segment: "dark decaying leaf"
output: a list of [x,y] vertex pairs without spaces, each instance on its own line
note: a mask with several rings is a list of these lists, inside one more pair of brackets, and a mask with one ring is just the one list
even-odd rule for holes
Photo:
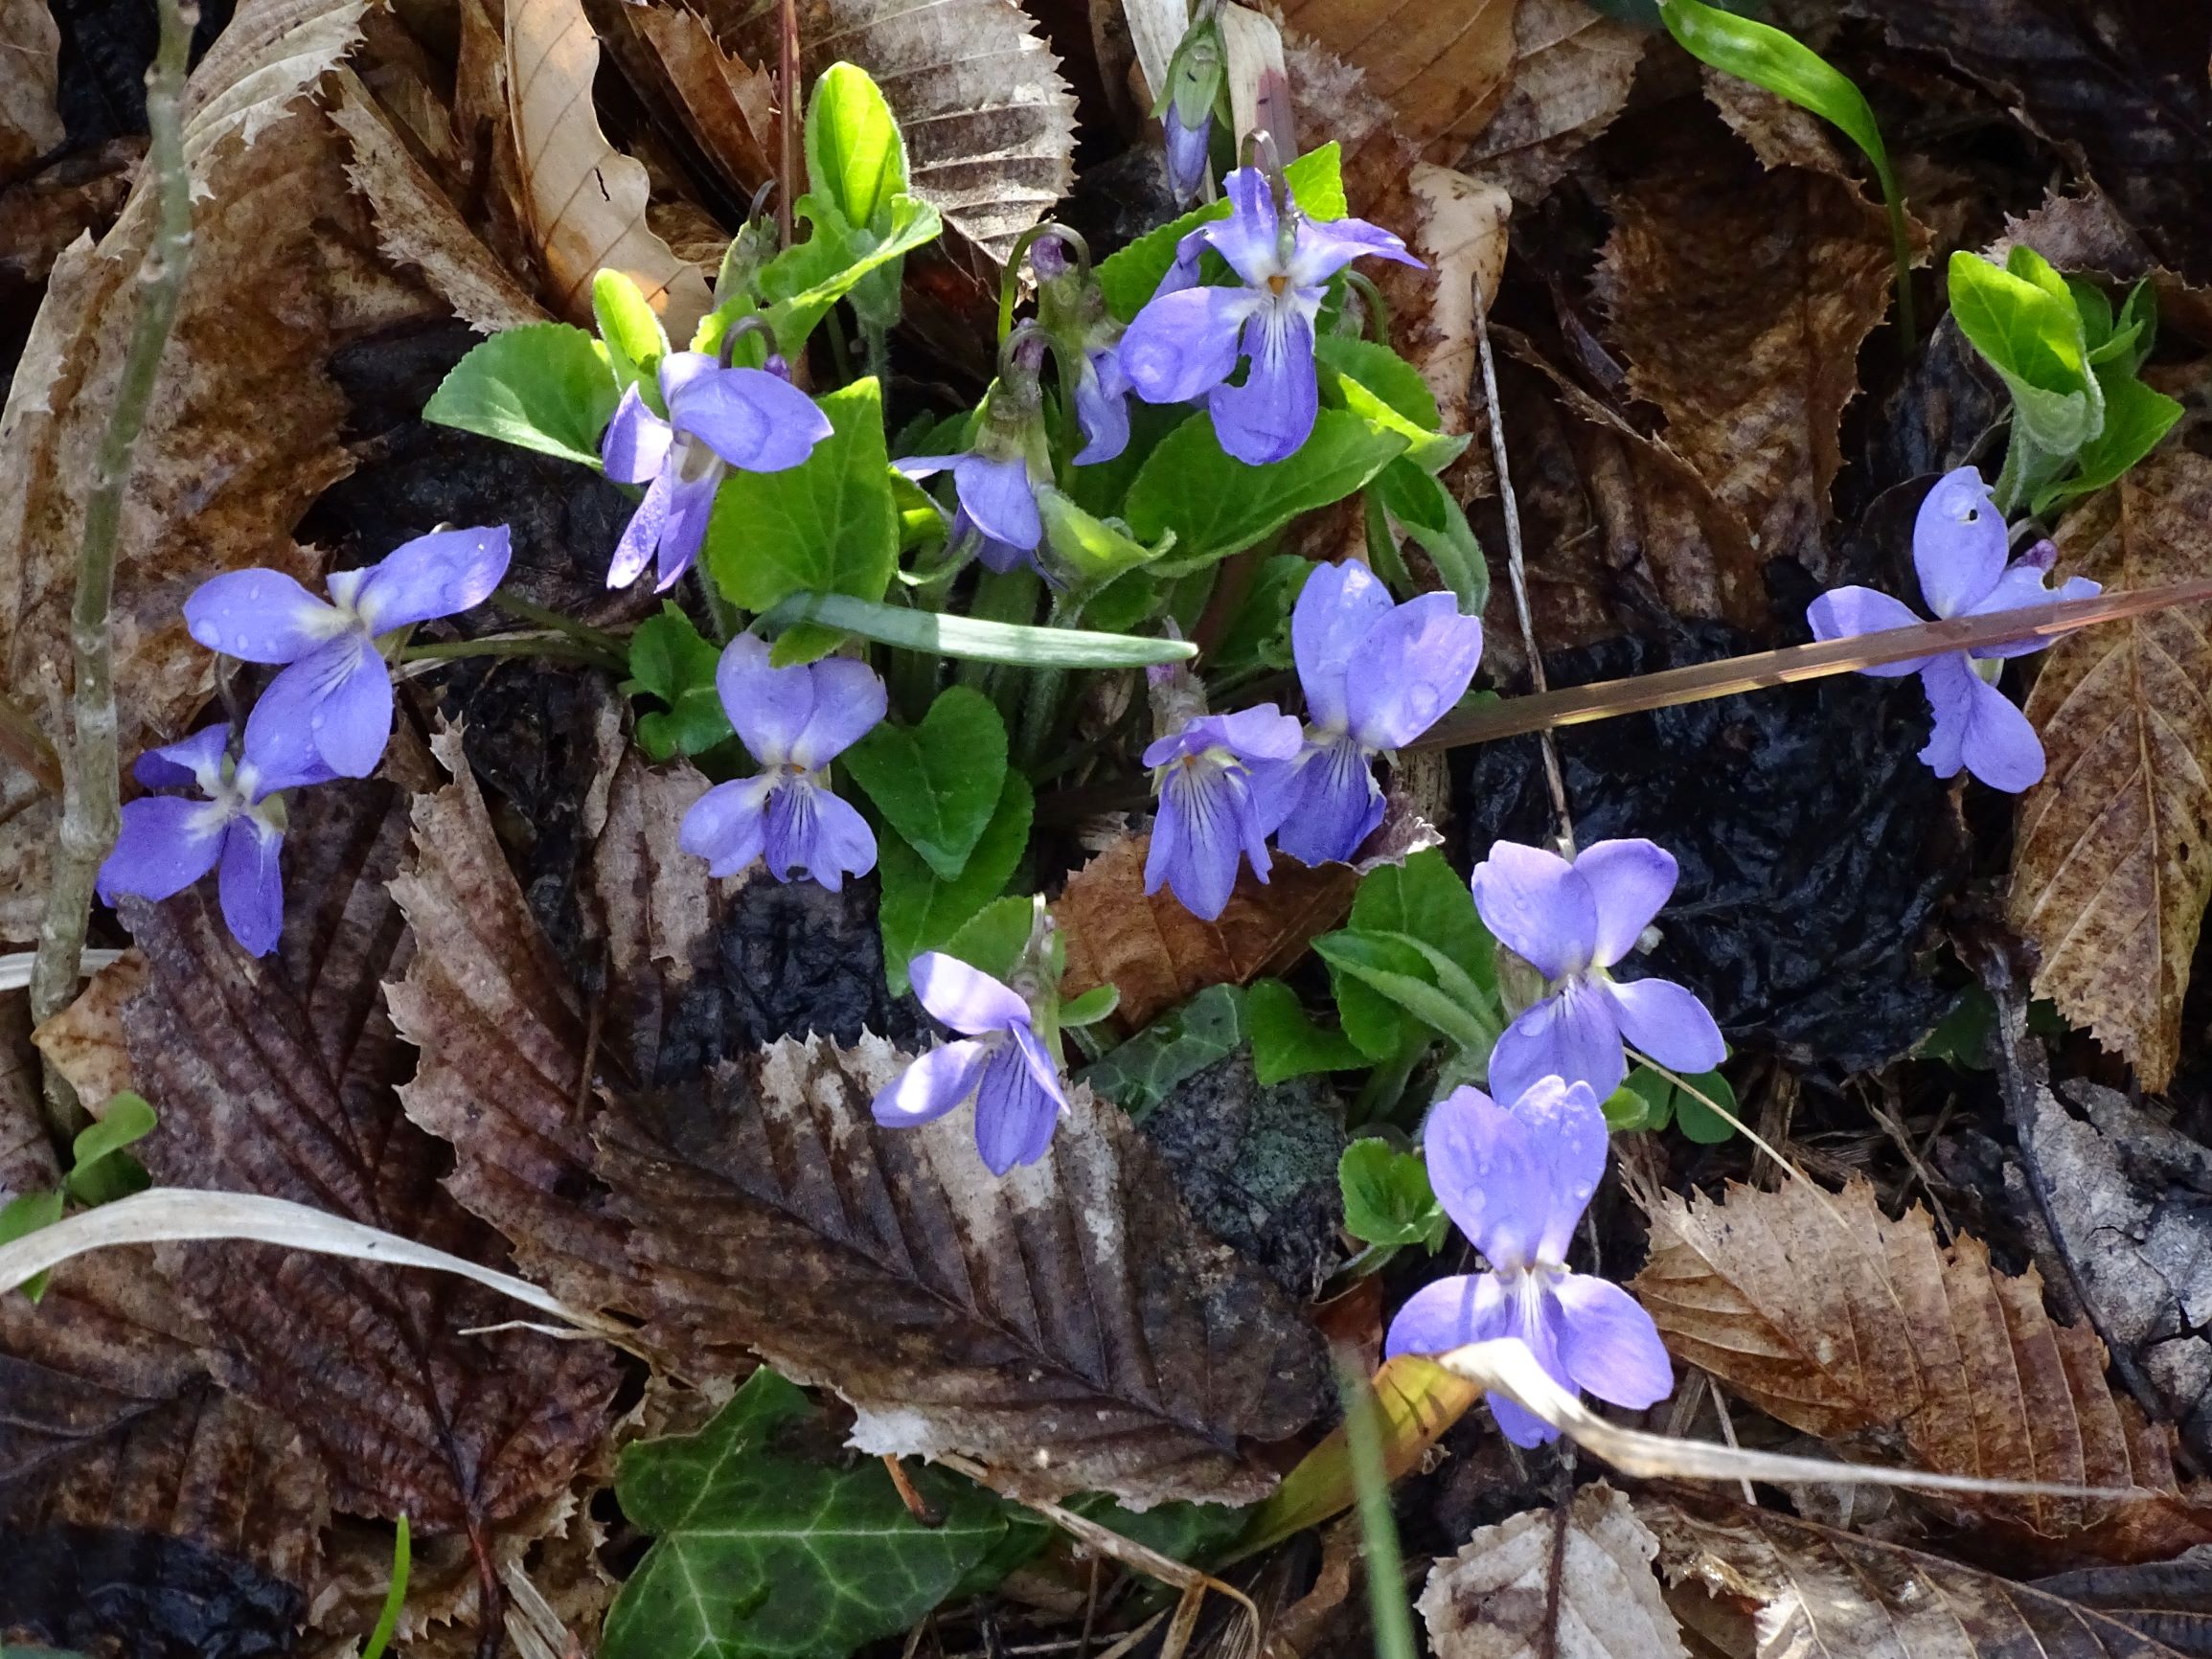
[[1319,1413],[1327,1382],[1322,1343],[1286,1297],[1237,1254],[1197,1231],[1173,1193],[1169,1173],[1135,1126],[1077,1085],[1046,1159],[995,1179],[977,1158],[969,1106],[919,1130],[885,1130],[871,1124],[869,1102],[907,1062],[887,1042],[866,1036],[853,1049],[785,1039],[699,1088],[646,1099],[603,1122],[601,1173],[628,1222],[651,1304],[647,1336],[705,1330],[742,1340],[793,1381],[831,1386],[858,1412],[853,1443],[872,1452],[929,1455],[956,1450],[987,1461],[1028,1495],[1107,1489],[1137,1508],[1174,1499],[1249,1503],[1274,1485],[1241,1446],[1294,1434]]
[[[1647,971],[1679,979],[1704,997],[1733,1042],[1768,1044],[1798,1061],[1866,1069],[1912,1047],[1941,1014],[1944,996],[1914,970],[1913,952],[1934,906],[1964,875],[1946,849],[1950,820],[1942,787],[1914,757],[1926,739],[1927,715],[1917,683],[1839,677],[1561,730],[1557,738],[1579,841],[1646,835],[1672,852],[1682,871]],[[1550,832],[1550,810],[1535,739],[1516,739],[1456,752],[1454,802],[1467,859],[1479,859],[1497,837],[1540,844]],[[1747,643],[1728,629],[1701,625],[1675,644],[1625,639],[1545,658],[1552,686],[1585,684],[1743,651]]]
[[2176,1561],[2119,1567],[2096,1567],[2062,1574],[2035,1581],[2034,1588],[2093,1609],[2195,1659],[2212,1657],[2212,1562],[2198,1558],[2200,1551]]
[[[503,1261],[505,1250],[439,1186],[446,1148],[405,1120],[396,1090],[414,1063],[384,1012],[380,982],[405,959],[406,924],[385,889],[405,843],[406,812],[389,784],[330,784],[299,796],[286,850],[290,911],[280,951],[258,961],[237,948],[205,887],[158,906],[128,902],[128,920],[150,967],[147,989],[124,1013],[135,1075],[162,1119],[141,1154],[160,1181],[285,1196],[482,1261]],[[380,1517],[407,1511],[422,1531],[467,1533],[484,1561],[494,1531],[561,1491],[602,1435],[615,1374],[600,1351],[526,1331],[461,1335],[513,1318],[513,1306],[457,1279],[260,1248],[202,1244],[164,1253],[175,1284],[216,1335],[217,1377],[292,1422],[325,1459],[338,1508]]]
[[2162,0],[1849,0],[1849,10],[1880,20],[1893,43],[1937,54],[1984,87],[2075,162],[2134,225],[2158,260],[2196,284],[2212,283],[2212,87],[2205,69],[2212,53],[2212,14],[2201,6]]
[[277,1416],[218,1388],[207,1369],[206,1337],[146,1249],[99,1253],[58,1269],[38,1305],[12,1294],[0,1302],[0,1526],[25,1534],[68,1525],[178,1537],[253,1565],[303,1590],[311,1584],[330,1506],[322,1466]]
[[1927,1555],[1699,1493],[1638,1497],[1634,1511],[1659,1539],[1659,1565],[1684,1622],[1732,1659],[1775,1659],[1797,1654],[1893,1655],[1897,1659],[2004,1659],[2027,1653],[2041,1659],[2174,1659],[2175,1650],[2110,1617],[2053,1594]]
[[299,1590],[254,1566],[192,1542],[157,1534],[67,1526],[23,1534],[0,1533],[0,1637],[10,1642],[45,1644],[96,1659],[245,1659],[292,1653],[304,1602]]

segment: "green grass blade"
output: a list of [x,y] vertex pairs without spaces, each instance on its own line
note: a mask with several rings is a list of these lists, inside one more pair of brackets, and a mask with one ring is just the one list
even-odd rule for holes
[[1191,659],[1197,647],[1185,641],[1092,632],[993,622],[903,608],[845,595],[801,593],[790,596],[763,617],[763,625],[772,635],[802,624],[815,624],[902,648],[966,659],[1038,668],[1080,669],[1144,667]]

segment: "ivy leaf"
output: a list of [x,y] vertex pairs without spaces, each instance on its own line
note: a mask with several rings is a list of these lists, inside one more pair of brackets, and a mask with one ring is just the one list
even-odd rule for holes
[[917,954],[945,946],[970,919],[1000,895],[1027,849],[1035,800],[1027,778],[1017,770],[1007,769],[995,808],[958,875],[945,878],[900,835],[885,836],[878,851],[881,890],[879,913],[886,974],[893,993],[903,993],[908,987],[907,966]]
[[1305,1011],[1293,990],[1280,979],[1264,978],[1247,987],[1244,1008],[1255,1071],[1263,1087],[1271,1087],[1288,1079],[1316,1073],[1366,1068],[1370,1060],[1344,1033],[1320,1027]]
[[792,593],[842,594],[875,602],[882,596],[896,568],[899,535],[897,506],[890,488],[879,387],[874,378],[864,378],[818,399],[833,429],[805,464],[777,472],[732,471],[718,493],[706,539],[706,561],[718,586],[732,602],[748,610],[765,611]]
[[839,1659],[870,1641],[901,1632],[944,1600],[975,1563],[1005,1538],[1009,1523],[998,1500],[925,1467],[911,1472],[917,1486],[945,1517],[943,1526],[926,1529],[910,1515],[884,1467],[871,1459],[847,1469],[825,1466],[776,1451],[775,1438],[816,1415],[802,1391],[764,1368],[697,1434],[632,1444],[622,1455],[616,1489],[626,1516],[657,1538],[608,1614],[600,1651],[604,1659]]
[[476,346],[450,371],[423,408],[423,419],[599,468],[599,438],[613,414],[620,393],[605,347],[583,330],[551,322],[504,330]]
[[1221,448],[1208,420],[1187,420],[1158,444],[1131,485],[1126,511],[1131,533],[1140,542],[1154,543],[1172,533],[1176,541],[1172,553],[1150,567],[1160,575],[1180,575],[1198,570],[1257,542],[1301,513],[1335,502],[1360,489],[1410,445],[1406,437],[1349,409],[1323,409],[1306,444],[1285,461],[1254,466],[1234,459]]
[[1234,1052],[1244,1038],[1244,994],[1241,987],[1212,985],[1158,1017],[1079,1074],[1102,1100],[1110,1101],[1139,1123],[1183,1080]]
[[880,724],[844,753],[845,766],[891,826],[943,881],[958,877],[997,809],[1007,770],[1007,739],[1003,721],[992,700],[969,687],[951,686],[938,695],[918,727]]
[[662,613],[640,624],[630,638],[628,692],[646,691],[669,706],[665,712],[648,712],[636,722],[639,740],[650,759],[659,763],[678,754],[698,755],[734,735],[715,684],[720,652],[673,602],[664,602]]
[[1435,1196],[1423,1159],[1413,1153],[1398,1150],[1380,1138],[1368,1138],[1352,1142],[1339,1158],[1338,1176],[1347,1230],[1366,1244],[1392,1246],[1425,1243],[1432,1252],[1441,1245],[1449,1222]]

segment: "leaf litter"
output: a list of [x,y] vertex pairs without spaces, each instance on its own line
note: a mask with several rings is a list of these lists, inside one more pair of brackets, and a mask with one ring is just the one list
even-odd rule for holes
[[[74,1151],[41,1125],[40,1067],[102,1106],[125,1087],[152,1102],[155,1128],[109,1170],[285,1200],[525,1276],[604,1336],[561,1339],[479,1285],[352,1258],[195,1241],[94,1252],[0,1302],[0,1638],[88,1652],[338,1651],[357,1642],[390,1573],[391,1516],[419,1542],[402,1651],[1085,1653],[1369,1640],[1354,1524],[1357,1458],[1331,1403],[1328,1348],[1379,1364],[1390,1507],[1439,1658],[2201,1652],[2212,1311],[2206,1069],[2192,986],[2207,893],[2194,609],[2166,608],[1989,660],[2047,761],[2011,806],[1943,782],[1912,684],[1835,678],[1515,739],[1389,772],[1391,813],[1360,857],[1243,871],[1214,917],[1151,879],[1142,694],[1101,671],[1059,715],[1025,671],[786,633],[778,651],[887,666],[893,718],[826,785],[861,804],[867,872],[832,890],[766,871],[713,876],[685,819],[741,777],[739,744],[682,675],[649,689],[706,718],[680,759],[609,667],[659,606],[599,582],[635,492],[547,455],[422,419],[483,337],[553,317],[621,386],[753,274],[723,265],[759,186],[783,179],[775,7],[455,2],[369,13],[318,0],[251,0],[204,27],[187,137],[198,238],[179,326],[140,446],[118,557],[116,651],[124,757],[241,716],[262,677],[194,648],[179,602],[247,565],[316,583],[448,524],[513,522],[511,597],[616,640],[608,668],[529,652],[528,612],[490,608],[399,646],[399,735],[378,778],[303,790],[284,829],[287,927],[261,959],[234,948],[212,888],[124,902],[94,943],[135,948],[32,1041],[19,994],[0,990],[0,1201],[54,1203]],[[1691,58],[1668,35],[1694,0],[1459,0],[1379,16],[1310,4],[1234,11],[1215,163],[1261,122],[1341,147],[1341,199],[1429,267],[1331,288],[1403,376],[1363,383],[1326,352],[1322,420],[1334,432],[1477,441],[1432,474],[1408,459],[1332,505],[1292,459],[1280,499],[1324,503],[1244,552],[1152,470],[1168,410],[1142,409],[1129,455],[1072,487],[1093,523],[1037,555],[1086,628],[1158,638],[1166,621],[1236,669],[1201,667],[1222,710],[1288,702],[1322,727],[1285,572],[1316,558],[1368,561],[1402,599],[1489,591],[1481,695],[1574,686],[1796,643],[1821,589],[1866,583],[1913,605],[1914,519],[1937,476],[1967,465],[1998,483],[2014,555],[2124,591],[2201,576],[2210,40],[2195,20],[2119,1],[1786,4],[1780,21],[1866,90],[1916,213],[1923,315],[1953,254],[2038,249],[2088,332],[2134,335],[2182,422],[2113,484],[2029,513],[2000,462],[2036,420],[2021,361],[1996,362],[1958,316],[1908,340],[1881,208],[1856,155],[1814,114]],[[1506,1449],[1511,1370],[1381,1357],[1386,1332],[1496,1237],[1434,1209],[1379,1242],[1337,1158],[1366,1145],[1423,1181],[1425,1108],[1482,1075],[1539,969],[1414,892],[1409,852],[1466,875],[1507,841],[1651,836],[1680,867],[1623,978],[1664,976],[1710,1008],[1733,1051],[1711,1082],[1790,1170],[1739,1138],[1630,1127],[1573,1248],[1577,1273],[1626,1283],[1672,1357],[1675,1391],[1637,1420],[1718,1475],[1717,1442],[1832,1460],[1752,1505]],[[794,355],[800,387],[872,371],[896,458],[989,441],[956,420],[992,367],[997,284],[1074,191],[1087,261],[1167,218],[1154,127],[1180,6],[812,1],[795,8],[805,85],[838,59],[872,74],[901,144],[898,177],[946,228]],[[52,743],[68,673],[77,529],[126,338],[150,193],[127,189],[137,67],[79,2],[0,8],[9,707]],[[924,1007],[929,950],[1013,988],[1085,1080],[1033,1160],[993,1178],[978,1157],[987,1096],[916,1128],[881,1102],[950,1034]],[[1016,577],[931,586],[937,516],[907,486],[862,480],[921,606],[1015,624],[1066,620]],[[29,945],[54,835],[34,767],[0,764],[0,929]],[[1907,1492],[1892,1505],[1832,1502],[1852,1473],[1917,1469],[2077,1490]],[[666,339],[622,332],[594,282],[632,279]],[[710,586],[668,596],[718,656],[733,623]],[[1478,373],[1478,317],[1498,352],[1499,404]]]

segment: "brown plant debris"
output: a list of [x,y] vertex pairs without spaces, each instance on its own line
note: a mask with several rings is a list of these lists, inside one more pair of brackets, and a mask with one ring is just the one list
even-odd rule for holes
[[1783,1659],[1784,1654],[1892,1655],[1897,1659],[2005,1659],[2023,1651],[2046,1659],[2180,1659],[2176,1650],[2076,1602],[1928,1555],[1700,1495],[1638,1498],[1634,1512],[1658,1538],[1660,1567],[1673,1588],[1670,1599],[1687,1624],[1727,1659]]
[[59,146],[66,135],[57,102],[60,33],[45,0],[0,0],[0,184],[24,174],[44,153]]
[[1557,1550],[1558,1516],[1546,1508],[1525,1511],[1497,1525],[1479,1528],[1455,1556],[1435,1562],[1417,1604],[1438,1659],[1682,1659],[1686,1650],[1652,1567],[1658,1542],[1636,1515],[1626,1496],[1601,1481],[1577,1492],[1567,1515],[1562,1550]]
[[[2041,950],[2033,989],[2132,1063],[2144,1089],[2163,1090],[2180,1053],[2182,1001],[2212,880],[2212,648],[2206,631],[2212,606],[2168,609],[2064,638],[2045,655],[2025,707],[2047,751],[2046,780],[2020,802],[2008,919]],[[2062,568],[2117,586],[2153,584],[2201,572],[2212,558],[2212,459],[2169,447],[2079,509],[2058,531]]]
[[1875,1461],[1976,1477],[2136,1489],[2150,1495],[2140,1502],[1986,1494],[1964,1500],[1966,1519],[2038,1543],[2064,1539],[2068,1552],[2125,1559],[2159,1558],[2212,1537],[2212,1509],[2176,1484],[2170,1426],[2146,1424],[2132,1402],[2115,1395],[2105,1379],[2106,1350],[2088,1327],[2059,1325],[2045,1313],[2037,1273],[2013,1278],[1994,1270],[1982,1242],[1968,1236],[1941,1247],[1923,1209],[1893,1222],[1881,1213],[1872,1185],[1860,1178],[1835,1195],[1798,1180],[1771,1193],[1732,1185],[1723,1203],[1664,1195],[1653,1216],[1652,1258],[1630,1286],[1651,1312],[1671,1351],[1780,1420]]
[[[125,908],[148,966],[148,987],[124,1012],[136,1075],[162,1116],[142,1155],[160,1181],[284,1196],[484,1261],[505,1264],[497,1240],[441,1190],[444,1146],[406,1122],[395,1087],[414,1063],[383,1011],[380,982],[410,947],[402,920],[386,890],[405,839],[406,814],[390,785],[331,784],[299,797],[286,845],[291,908],[280,951],[257,961],[237,948],[204,888],[156,907],[134,901]],[[558,1495],[603,1437],[615,1375],[600,1350],[526,1330],[463,1335],[512,1319],[513,1306],[456,1278],[375,1267],[348,1260],[218,1244],[165,1252],[179,1289],[217,1335],[218,1378],[293,1422],[329,1466],[337,1508],[376,1517],[406,1511],[423,1532],[466,1534],[485,1563],[496,1532]]]
[[1837,432],[1844,406],[1858,394],[1858,348],[1887,312],[1893,259],[1882,211],[1841,178],[1801,168],[1763,169],[1732,144],[1703,146],[1623,196],[1596,283],[1613,321],[1611,340],[1628,360],[1630,390],[1665,411],[1667,440],[1745,522],[1761,557],[1792,557],[1819,582],[1836,580],[1829,542],[1830,488],[1842,463]]
[[1516,63],[1515,0],[1400,0],[1376,4],[1360,0],[1286,0],[1282,18],[1363,73],[1366,90],[1392,105],[1397,132],[1414,144],[1434,148],[1437,159],[1447,160],[1490,122]]
[[1495,114],[1455,165],[1504,187],[1517,204],[1533,205],[1548,193],[1577,152],[1603,132],[1625,105],[1649,35],[1634,27],[1604,15],[1585,0],[1521,0],[1514,16],[1514,63],[1504,95]]

